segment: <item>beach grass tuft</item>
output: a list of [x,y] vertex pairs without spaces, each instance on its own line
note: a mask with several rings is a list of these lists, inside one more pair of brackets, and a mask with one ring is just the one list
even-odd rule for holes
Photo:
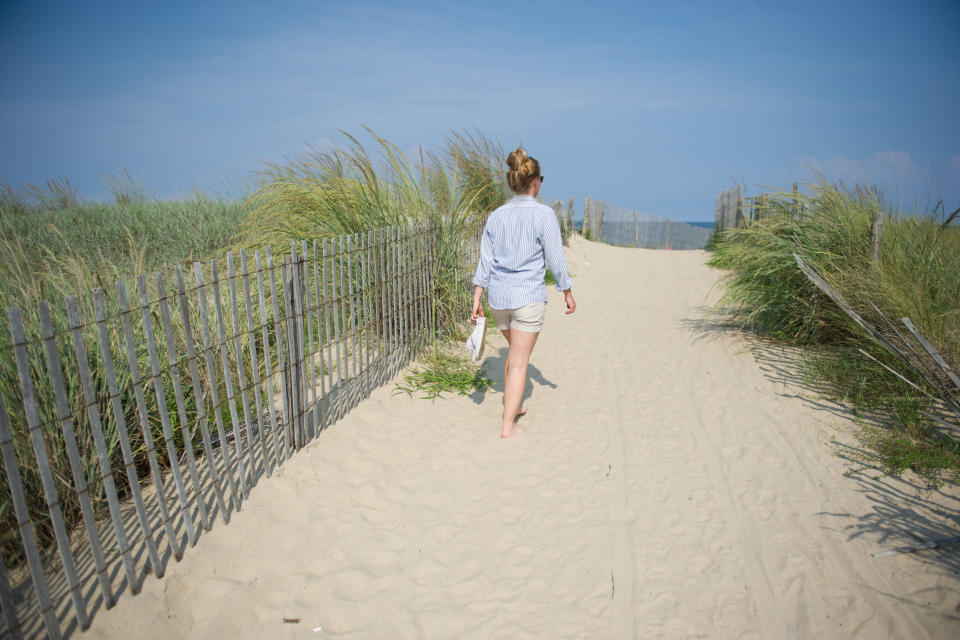
[[[909,468],[935,481],[943,472],[956,478],[960,470],[960,443],[937,429],[923,414],[931,401],[861,353],[861,349],[922,387],[926,386],[807,280],[796,264],[794,254],[800,255],[870,324],[881,327],[886,322],[873,306],[889,319],[909,317],[955,371],[960,362],[960,229],[940,204],[930,211],[899,212],[888,205],[880,191],[871,187],[831,184],[821,181],[807,186],[806,193],[783,191],[766,194],[759,218],[745,227],[726,230],[716,236],[711,265],[729,270],[720,306],[740,324],[787,343],[806,346],[805,373],[809,383],[827,395],[851,404],[859,412],[880,418],[882,428],[871,427],[864,440],[870,445],[879,467],[898,473]],[[876,258],[871,239],[871,226],[875,211],[883,214],[881,253]]]
[[242,246],[283,245],[292,239],[321,238],[419,222],[429,225],[434,231],[432,292],[442,337],[461,338],[457,325],[469,312],[469,274],[474,266],[464,262],[465,250],[481,231],[487,215],[507,199],[500,144],[480,133],[452,132],[437,149],[419,149],[412,159],[390,141],[366,129],[374,144],[374,152],[367,149],[357,137],[342,131],[347,144],[326,149],[311,149],[296,157],[265,164],[257,179],[257,188],[248,200],[249,212],[238,241]]
[[422,398],[434,400],[441,397],[443,393],[456,393],[460,395],[469,395],[476,392],[482,393],[493,386],[493,381],[483,375],[482,368],[472,363],[465,357],[436,346],[432,350],[426,353],[422,360],[423,366],[415,368],[404,376],[404,383],[395,385],[395,392],[404,392],[412,397],[416,393],[420,393]]

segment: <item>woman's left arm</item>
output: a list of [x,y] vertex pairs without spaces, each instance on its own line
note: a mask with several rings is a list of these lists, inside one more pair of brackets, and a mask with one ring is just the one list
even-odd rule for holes
[[544,214],[543,237],[543,244],[545,260],[554,277],[558,291],[568,291],[572,286],[572,280],[568,273],[566,261],[563,251],[561,231],[556,216],[552,212]]

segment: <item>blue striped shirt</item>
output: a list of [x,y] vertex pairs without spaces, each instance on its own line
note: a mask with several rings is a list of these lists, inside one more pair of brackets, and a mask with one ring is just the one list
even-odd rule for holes
[[547,301],[544,279],[546,265],[552,270],[558,290],[563,291],[572,287],[562,247],[562,238],[556,215],[551,208],[538,202],[530,195],[517,195],[489,215],[482,235],[479,260],[473,281],[475,285],[486,288],[490,307],[496,309],[515,309],[534,302]]

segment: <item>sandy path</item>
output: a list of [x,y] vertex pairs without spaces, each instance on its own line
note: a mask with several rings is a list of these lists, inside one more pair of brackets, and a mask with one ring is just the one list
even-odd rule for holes
[[[532,359],[527,433],[506,442],[498,438],[501,394],[427,402],[382,389],[256,487],[228,526],[219,524],[159,580],[149,578],[140,596],[124,596],[113,611],[99,613],[84,638],[848,638],[948,638],[960,635],[960,564],[956,548],[874,559],[871,553],[917,541],[953,536],[958,528],[958,491],[925,492],[905,481],[843,474],[850,466],[834,454],[853,439],[845,411],[815,399],[799,384],[789,354],[703,323],[709,291],[719,274],[704,265],[705,253],[619,249],[576,240],[568,252],[579,308],[575,315],[563,318],[561,297],[551,292],[547,325]],[[505,343],[492,338],[485,367],[500,382]]]

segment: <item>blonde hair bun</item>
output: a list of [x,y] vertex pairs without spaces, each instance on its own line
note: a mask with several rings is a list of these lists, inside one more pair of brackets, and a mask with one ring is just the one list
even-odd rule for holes
[[517,193],[522,193],[528,190],[533,179],[540,175],[540,167],[538,161],[534,158],[530,157],[522,147],[518,147],[507,156],[507,165],[509,168],[507,175],[508,184],[513,191]]

